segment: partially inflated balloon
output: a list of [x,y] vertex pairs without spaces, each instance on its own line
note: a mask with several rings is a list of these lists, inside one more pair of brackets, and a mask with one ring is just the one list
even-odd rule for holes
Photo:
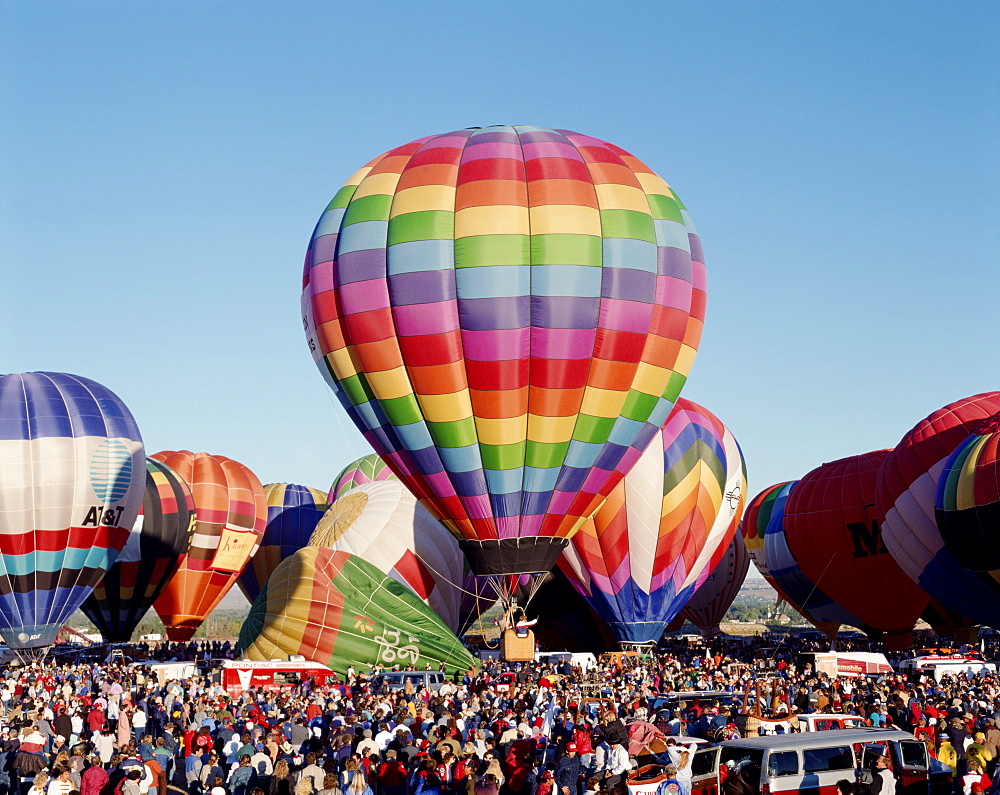
[[356,486],[384,480],[394,480],[398,479],[385,462],[377,454],[373,453],[358,459],[347,466],[335,477],[328,495],[328,503],[332,504],[335,500]]
[[59,630],[92,591],[124,547],[143,500],[145,454],[139,430],[129,410],[113,392],[92,380],[67,374],[40,372],[0,375],[0,634],[9,646],[27,657],[41,656],[54,641]]
[[798,612],[818,629],[832,638],[839,629],[839,623],[817,621],[809,614],[803,611],[778,584],[769,569],[765,552],[766,529],[770,521],[776,501],[787,481],[767,488],[749,501],[739,529],[750,557],[758,571],[765,580],[777,593],[778,597]]
[[251,604],[268,578],[280,562],[296,551],[306,546],[314,530],[328,507],[327,498],[320,490],[294,484],[267,484],[264,488],[267,511],[267,520],[260,544],[238,579],[238,585]]
[[823,464],[805,475],[793,489],[785,506],[784,526],[790,550],[805,574],[834,600],[874,630],[884,633],[884,642],[888,648],[898,650],[912,646],[912,629],[928,602],[928,596],[909,579],[885,548],[875,512],[875,492],[879,468],[892,451],[879,450]]
[[736,532],[720,563],[714,567],[708,577],[698,587],[680,612],[680,616],[694,624],[705,637],[713,637],[721,633],[720,624],[742,587],[749,569],[750,559],[740,534]]
[[784,514],[787,501],[798,481],[792,481],[772,488],[773,498],[769,498],[769,517],[765,531],[764,557],[766,567],[775,584],[776,590],[785,596],[786,600],[827,636],[833,638],[840,625],[860,626],[860,620],[841,606],[837,604],[805,574],[789,547],[784,525]]
[[99,630],[106,642],[127,642],[143,617],[177,571],[182,557],[189,548],[194,528],[194,501],[188,484],[167,465],[153,458],[146,458],[146,484],[141,510],[120,556],[82,606],[83,611]]
[[700,242],[683,205],[663,179],[625,150],[600,140],[564,130],[499,126],[461,130],[421,139],[386,152],[358,171],[331,201],[315,229],[305,260],[303,314],[309,345],[320,368],[356,425],[411,491],[459,537],[477,575],[547,573],[571,536],[628,472],[666,418],[688,374],[700,339],[705,300],[705,275]]
[[196,522],[191,544],[182,559],[178,570],[154,604],[171,640],[178,641],[189,640],[230,589],[257,548],[266,523],[267,508],[264,490],[257,476],[243,464],[223,456],[186,451],[156,453],[153,457],[169,465],[190,485],[196,509]]
[[933,413],[913,427],[897,445],[880,472],[876,499],[885,545],[904,571],[932,597],[956,612],[979,623],[1000,627],[1000,584],[986,573],[972,573],[960,565],[943,541],[935,516],[935,500],[939,480],[949,457],[977,426],[1000,410],[1000,392],[988,392],[954,402]]
[[595,515],[574,537],[559,566],[623,643],[654,643],[709,571],[731,541],[742,511],[746,482],[744,463],[737,442],[730,432],[710,411],[681,398],[660,432],[654,438],[638,462]]
[[237,653],[248,659],[268,660],[296,653],[322,663],[344,676],[349,666],[366,670],[376,665],[409,669],[444,668],[451,674],[466,671],[475,664],[470,654],[442,620],[408,588],[354,555],[324,548],[308,547],[294,554],[280,564],[252,606],[237,643]]
[[1000,412],[975,427],[972,434],[958,446],[949,458],[939,480],[936,501],[936,519],[942,537],[960,565],[973,571],[995,571],[1000,569]]
[[464,563],[456,538],[434,518],[397,479],[357,486],[334,503],[319,523],[309,543],[315,547],[326,547],[358,556],[385,574],[407,586],[432,608],[454,632],[461,624],[460,609],[463,598]]

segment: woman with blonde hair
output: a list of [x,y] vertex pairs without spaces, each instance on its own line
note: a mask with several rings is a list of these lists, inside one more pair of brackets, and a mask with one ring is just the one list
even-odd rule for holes
[[278,759],[275,763],[271,779],[269,783],[269,795],[293,795],[294,784],[294,780],[291,774],[287,760],[283,759]]
[[368,778],[363,768],[359,766],[356,770],[354,775],[348,787],[345,791],[345,795],[373,795],[372,790],[368,783]]
[[28,791],[28,795],[45,795],[47,786],[49,779],[49,775],[47,771],[40,771],[34,778],[31,786]]

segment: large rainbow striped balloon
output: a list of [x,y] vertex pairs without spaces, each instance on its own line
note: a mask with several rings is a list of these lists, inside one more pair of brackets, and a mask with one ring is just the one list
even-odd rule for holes
[[305,260],[302,309],[309,345],[322,372],[359,428],[411,491],[459,537],[477,575],[548,572],[569,538],[623,477],[664,422],[690,370],[700,338],[705,306],[705,272],[700,242],[684,206],[663,179],[625,150],[601,140],[565,130],[499,126],[460,130],[413,141],[377,157],[356,173],[336,195],[318,221]]
[[599,615],[603,616],[621,643],[657,642],[666,627],[723,556],[736,531],[742,513],[747,478],[742,454],[732,433],[712,413],[692,402],[681,398],[660,433],[656,435],[640,459],[591,520],[574,537],[558,565]]
[[936,497],[936,520],[943,540],[961,566],[972,571],[990,572],[994,580],[1000,578],[1000,478],[1000,411],[974,428],[972,434],[959,445],[949,458],[939,479]]

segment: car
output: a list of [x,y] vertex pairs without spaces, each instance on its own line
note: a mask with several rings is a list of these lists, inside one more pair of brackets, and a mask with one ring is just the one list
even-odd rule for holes
[[724,691],[676,691],[671,693],[659,694],[649,697],[647,701],[647,708],[650,713],[657,713],[662,710],[672,712],[679,709],[686,712],[694,708],[709,708],[713,706],[739,707],[743,706],[743,694]]
[[389,692],[396,692],[404,689],[408,680],[412,683],[415,689],[423,688],[433,692],[439,691],[446,681],[445,673],[441,671],[415,670],[405,670],[401,671],[389,671],[376,674],[372,681],[372,691],[377,693],[386,688]]

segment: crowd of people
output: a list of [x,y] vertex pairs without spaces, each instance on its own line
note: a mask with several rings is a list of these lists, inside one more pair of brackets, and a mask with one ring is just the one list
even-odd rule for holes
[[[853,679],[827,676],[795,661],[794,648],[764,650],[762,641],[714,640],[708,647],[673,643],[646,657],[615,656],[586,671],[565,662],[552,666],[487,661],[434,691],[410,684],[394,692],[378,692],[373,685],[373,671],[349,671],[346,683],[319,688],[309,683],[275,692],[228,693],[211,679],[209,660],[232,655],[228,644],[153,644],[125,650],[146,659],[201,659],[205,676],[163,681],[125,655],[87,662],[55,659],[43,664],[0,668],[0,791],[48,795],[167,795],[169,787],[195,795],[573,795],[622,792],[637,751],[629,746],[629,725],[654,723],[667,735],[716,739],[732,736],[741,701],[694,699],[665,714],[650,709],[652,695],[694,690],[746,694],[748,683],[763,675],[781,678],[796,713],[826,712],[858,715],[871,725],[898,727],[925,741],[932,758],[952,771],[958,792],[992,791],[1000,743],[1000,679],[994,676],[949,678],[942,683],[895,674]],[[689,795],[692,748],[672,738],[667,740],[667,794]],[[499,688],[502,671],[515,671],[514,684]]]

